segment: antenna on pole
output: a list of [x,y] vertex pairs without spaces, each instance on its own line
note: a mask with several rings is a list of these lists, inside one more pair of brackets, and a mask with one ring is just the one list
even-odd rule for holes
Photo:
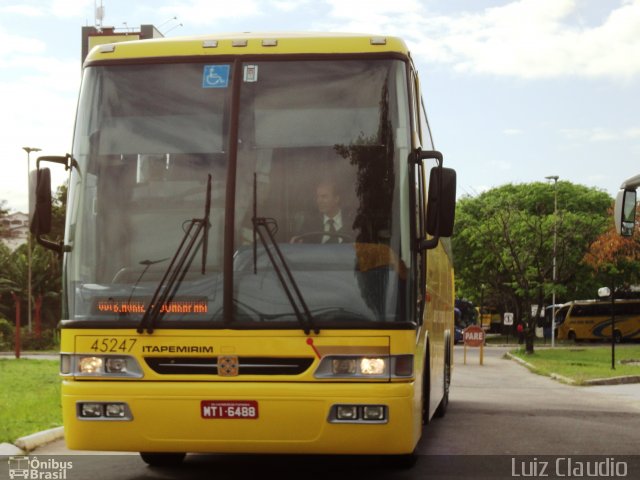
[[175,16],[167,20],[161,24],[157,27],[158,30],[168,23],[172,21],[177,20],[177,16]]
[[181,27],[184,25],[181,23],[178,24],[173,26],[163,33],[163,35],[165,35],[176,28]]
[[100,32],[102,31],[103,22],[105,13],[105,10],[101,0],[100,0],[100,4],[98,7],[96,0],[94,0],[95,18],[94,22],[95,24],[96,29]]

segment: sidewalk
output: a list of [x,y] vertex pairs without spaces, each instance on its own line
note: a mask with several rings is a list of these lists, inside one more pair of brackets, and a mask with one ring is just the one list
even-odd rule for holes
[[[47,353],[33,352],[21,352],[20,359],[29,359],[52,360],[59,360],[61,355],[57,354]],[[0,353],[0,359],[6,358],[9,359],[15,359],[15,352],[10,352],[4,351]]]

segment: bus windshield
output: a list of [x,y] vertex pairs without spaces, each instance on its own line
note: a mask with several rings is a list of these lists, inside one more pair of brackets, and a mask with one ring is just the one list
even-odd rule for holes
[[[370,328],[372,322],[405,323],[408,300],[407,270],[411,268],[408,169],[410,120],[405,62],[395,59],[338,57],[321,59],[215,63],[178,63],[98,65],[85,68],[72,153],[77,165],[72,172],[69,187],[65,271],[68,320],[127,326],[139,323],[157,289],[167,288],[162,280],[194,219],[202,218],[208,204],[207,234],[198,236],[176,276],[170,293],[156,309],[161,314],[154,326],[177,328],[300,328],[298,306],[302,303],[318,327]],[[288,269],[292,282],[282,277]]]

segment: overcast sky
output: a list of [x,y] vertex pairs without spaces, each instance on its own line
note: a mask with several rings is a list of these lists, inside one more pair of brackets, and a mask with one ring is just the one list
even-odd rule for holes
[[[446,165],[457,169],[459,194],[473,195],[501,184],[543,181],[545,176],[559,175],[561,179],[603,189],[613,195],[623,180],[640,172],[640,0],[232,0],[102,0],[105,10],[104,25],[122,28],[153,24],[170,37],[195,34],[253,31],[332,31],[398,35],[405,39],[418,66],[436,147],[444,153]],[[27,211],[27,161],[22,146],[41,147],[41,154],[60,155],[70,151],[75,107],[80,79],[81,26],[94,24],[94,0],[0,0],[0,197],[12,211]]]

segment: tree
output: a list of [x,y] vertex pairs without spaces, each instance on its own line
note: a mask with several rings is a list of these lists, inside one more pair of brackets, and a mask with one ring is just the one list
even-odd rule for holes
[[58,187],[53,197],[52,206],[52,229],[49,235],[50,238],[56,240],[62,240],[64,237],[65,220],[68,189],[66,183]]
[[[61,276],[59,260],[56,254],[38,245],[34,245],[32,252],[32,301],[30,305],[34,305],[39,298],[42,302],[42,317],[45,327],[54,328],[60,318],[60,288]],[[15,306],[11,294],[12,292],[19,296],[21,300],[22,323],[26,326],[26,319],[28,315],[27,307],[28,287],[28,264],[27,245],[23,244],[11,253],[8,249],[0,251],[0,263],[2,270],[0,277],[0,291],[1,301],[0,312],[7,318],[15,319]]]
[[1,221],[8,212],[9,211],[5,208],[6,202],[5,200],[0,200],[0,238],[4,236],[5,232],[4,233],[5,228],[2,222]]
[[[53,252],[46,249],[32,241],[32,306],[40,302],[42,320],[45,328],[54,328],[60,319],[61,301],[61,277],[60,258]],[[26,326],[26,319],[28,315],[27,305],[28,287],[28,247],[26,243],[20,246],[13,252],[0,242],[0,315],[10,319],[15,319],[15,303],[10,293],[14,292],[21,300],[21,310],[22,324]],[[51,239],[61,239],[64,232],[64,222],[66,207],[66,185],[59,186],[52,202],[53,208]],[[2,208],[0,208],[0,219],[2,215]]]
[[[629,290],[631,285],[640,282],[640,231],[636,228],[632,237],[623,237],[616,232],[613,220],[611,220],[608,229],[595,240],[584,257],[584,263],[593,268],[595,277],[597,281],[609,287],[613,293]],[[640,218],[640,204],[636,208],[636,218]]]
[[501,186],[474,197],[466,197],[458,201],[453,242],[458,293],[479,302],[481,295],[485,303],[514,312],[516,317],[524,322],[527,341],[527,352],[532,353],[536,320],[531,311],[531,305],[542,305],[550,299],[554,286],[552,279],[554,223],[557,225],[557,276],[556,293],[559,298],[581,291],[580,284],[588,277],[589,269],[582,262],[584,254],[606,225],[608,207],[612,200],[605,192],[566,182],[557,182],[558,216],[554,216],[554,187],[541,182],[526,184]]

